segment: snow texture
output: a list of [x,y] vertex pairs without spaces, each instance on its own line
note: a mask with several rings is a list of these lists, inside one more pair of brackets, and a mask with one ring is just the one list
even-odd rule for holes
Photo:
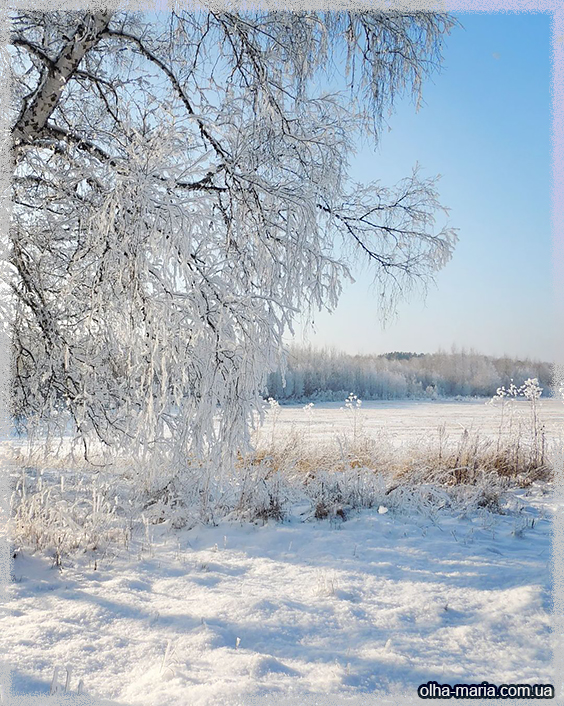
[[352,515],[348,521],[305,521],[297,506],[287,523],[256,525],[223,522],[217,526],[201,526],[171,534],[157,526],[145,545],[107,561],[83,559],[58,571],[47,558],[22,552],[14,559],[9,598],[0,612],[0,628],[6,658],[12,669],[13,694],[49,694],[55,667],[72,667],[70,688],[75,694],[80,678],[84,684],[84,702],[150,706],[303,702],[315,697],[322,703],[345,703],[362,696],[362,703],[381,703],[388,693],[403,692],[415,698],[416,686],[433,679],[441,683],[553,682],[551,667],[550,526],[555,507],[547,486],[536,485],[528,490],[513,491],[504,516],[483,512],[456,518],[449,514],[412,517],[382,507]]

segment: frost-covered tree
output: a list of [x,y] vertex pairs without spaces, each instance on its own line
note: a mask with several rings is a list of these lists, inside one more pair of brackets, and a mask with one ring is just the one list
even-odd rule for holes
[[[538,379],[540,386],[546,389],[550,388],[552,369],[549,363],[537,361],[504,358],[498,359],[482,355],[473,351],[467,352],[454,349],[452,353],[416,354],[397,352],[380,355],[352,355],[334,350],[320,350],[310,347],[290,347],[286,376],[294,381],[292,393],[284,390],[280,371],[275,371],[268,376],[267,394],[304,402],[309,398],[328,400],[343,400],[351,392],[366,400],[432,397],[473,396],[493,397],[500,386],[521,386],[529,379]],[[297,385],[295,381],[305,380],[305,385]]]
[[11,239],[15,413],[23,419],[53,419],[53,409],[71,413],[81,436],[95,435],[110,446],[126,441],[141,449],[171,440],[181,459],[218,448],[234,450],[246,441],[248,423],[268,373],[280,362],[283,336],[298,311],[334,306],[355,258],[370,260],[386,305],[445,265],[456,243],[454,231],[434,226],[439,204],[434,181],[420,178],[417,170],[392,189],[378,183],[354,184],[347,175],[357,138],[378,139],[378,131],[397,97],[408,91],[418,98],[424,78],[439,66],[442,40],[454,23],[448,15],[428,12],[383,12],[177,11],[156,17],[127,11],[16,11],[11,12],[13,200]]

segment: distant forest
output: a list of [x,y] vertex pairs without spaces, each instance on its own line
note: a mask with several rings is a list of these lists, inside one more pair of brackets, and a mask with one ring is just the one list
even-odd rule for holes
[[545,396],[549,396],[552,372],[550,363],[504,357],[496,358],[466,351],[440,352],[432,354],[393,352],[381,355],[352,355],[332,350],[307,347],[293,347],[289,350],[287,370],[284,375],[278,370],[269,374],[265,396],[281,401],[342,401],[352,392],[364,400],[381,400],[415,398],[492,397],[500,386],[508,387],[512,381],[519,387],[527,378],[537,378]]

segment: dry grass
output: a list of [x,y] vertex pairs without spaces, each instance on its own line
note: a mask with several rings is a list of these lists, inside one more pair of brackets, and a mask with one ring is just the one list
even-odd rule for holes
[[[498,438],[492,438],[466,428],[458,438],[448,438],[444,426],[438,428],[435,435],[397,449],[385,436],[369,437],[363,432],[360,412],[350,432],[336,436],[322,445],[310,441],[307,432],[301,435],[293,431],[286,435],[279,434],[274,427],[262,437],[254,453],[238,460],[238,472],[244,477],[253,469],[260,469],[262,482],[267,484],[269,478],[282,478],[287,486],[299,490],[311,503],[313,517],[345,520],[351,509],[378,506],[381,502],[399,509],[416,511],[450,506],[459,510],[481,508],[501,512],[503,492],[510,487],[526,487],[536,481],[551,481],[552,469],[543,430],[537,416],[529,417],[536,423],[533,428],[524,421],[512,419],[509,428],[500,425]],[[240,504],[249,507],[253,504],[248,493]],[[276,501],[274,517],[280,517],[282,504]]]
[[[314,442],[309,432],[281,434],[272,419],[270,428],[260,430],[254,453],[239,456],[235,466],[219,477],[201,464],[192,464],[176,474],[161,458],[151,466],[129,462],[115,471],[118,464],[97,471],[65,467],[59,458],[40,457],[35,449],[31,458],[19,458],[12,507],[12,536],[16,544],[52,552],[57,564],[63,555],[129,544],[134,525],[167,523],[173,528],[230,517],[252,521],[282,520],[296,503],[306,507],[302,517],[341,523],[356,509],[383,506],[399,513],[433,513],[444,508],[466,513],[480,508],[502,513],[504,491],[511,486],[525,487],[536,481],[551,481],[552,471],[543,430],[536,415],[528,417],[540,426],[532,427],[512,419],[509,431],[501,425],[496,439],[468,429],[455,439],[447,437],[444,426],[437,429],[435,435],[398,448],[384,435],[369,437],[363,430],[360,406],[353,408],[350,429],[322,443]],[[49,468],[44,478],[40,468]]]
[[60,566],[63,557],[80,552],[106,552],[112,547],[127,546],[130,540],[132,524],[126,517],[115,490],[110,484],[76,475],[69,477],[58,472],[45,472],[27,467],[22,469],[16,480],[12,496],[11,537],[16,546],[22,546],[51,554],[55,565]]
[[473,484],[485,474],[495,474],[524,488],[536,480],[551,480],[552,470],[543,436],[539,449],[528,442],[524,435],[517,433],[501,442],[466,430],[457,441],[450,441],[438,430],[437,435],[423,442],[396,448],[381,438],[360,437],[353,441],[343,435],[322,446],[311,444],[294,432],[273,445],[258,448],[253,454],[239,458],[238,467],[240,471],[257,466],[267,469],[267,473],[309,477],[321,473],[342,473],[357,469],[365,469],[384,475],[392,482],[404,482],[414,477],[440,479],[443,485]]

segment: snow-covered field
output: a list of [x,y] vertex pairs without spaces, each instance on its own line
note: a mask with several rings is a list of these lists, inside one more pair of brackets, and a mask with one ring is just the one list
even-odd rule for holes
[[[556,683],[551,667],[551,523],[556,507],[549,484],[508,492],[503,515],[483,509],[455,515],[446,509],[412,514],[387,506],[350,513],[347,518],[317,521],[297,505],[284,523],[227,523],[169,532],[162,526],[151,526],[127,548],[105,556],[87,555],[56,568],[50,558],[24,550],[13,562],[13,577],[0,612],[3,659],[11,669],[14,704],[22,693],[30,704],[32,692],[43,695],[36,703],[46,703],[55,667],[72,667],[69,688],[74,692],[82,679],[86,703],[100,703],[100,699],[124,706],[277,703],[346,703],[359,697],[363,703],[383,703],[386,694],[402,692],[416,699],[417,685],[434,679],[440,683]],[[398,436],[417,438],[446,422],[453,430],[478,424],[496,434],[497,414],[482,403],[398,403],[363,404],[363,430],[385,427]],[[308,435],[319,431],[321,441],[348,416],[335,405],[322,405],[305,414],[302,408],[280,408],[276,422],[280,430],[305,423]],[[563,403],[545,401],[542,413],[552,437],[558,436]]]
[[[506,434],[510,428],[507,422],[511,409],[507,406],[502,420],[500,405],[485,399],[469,399],[465,400],[433,401],[402,400],[386,401],[362,401],[359,412],[363,433],[376,438],[383,437],[388,441],[399,444],[438,436],[439,430],[444,424],[444,432],[455,440],[466,430],[490,437],[498,436],[500,429],[500,421],[504,420],[503,429]],[[309,411],[304,409],[304,405],[280,405],[276,411],[276,432],[285,433],[295,429],[316,441],[323,442],[342,432],[351,432],[351,415],[342,403],[323,402],[313,406]],[[539,401],[539,414],[548,437],[557,438],[564,434],[564,405],[561,399],[547,398]],[[513,415],[516,426],[520,421],[524,426],[529,420],[529,406],[527,400],[517,399],[512,402]],[[268,434],[270,419],[264,430],[263,437]]]
[[70,665],[74,672],[72,688],[83,678],[86,692],[125,704],[161,705],[250,703],[250,696],[293,696],[297,703],[307,695],[374,695],[396,687],[414,695],[417,685],[433,679],[443,683],[551,682],[550,593],[550,502],[537,489],[530,495],[519,492],[522,510],[503,516],[413,518],[365,511],[339,526],[326,521],[302,523],[299,517],[281,525],[221,525],[154,539],[140,554],[107,561],[57,571],[45,557],[22,555],[15,560],[9,601],[3,606],[0,627],[5,656],[11,665],[14,691],[48,693],[54,666]]

